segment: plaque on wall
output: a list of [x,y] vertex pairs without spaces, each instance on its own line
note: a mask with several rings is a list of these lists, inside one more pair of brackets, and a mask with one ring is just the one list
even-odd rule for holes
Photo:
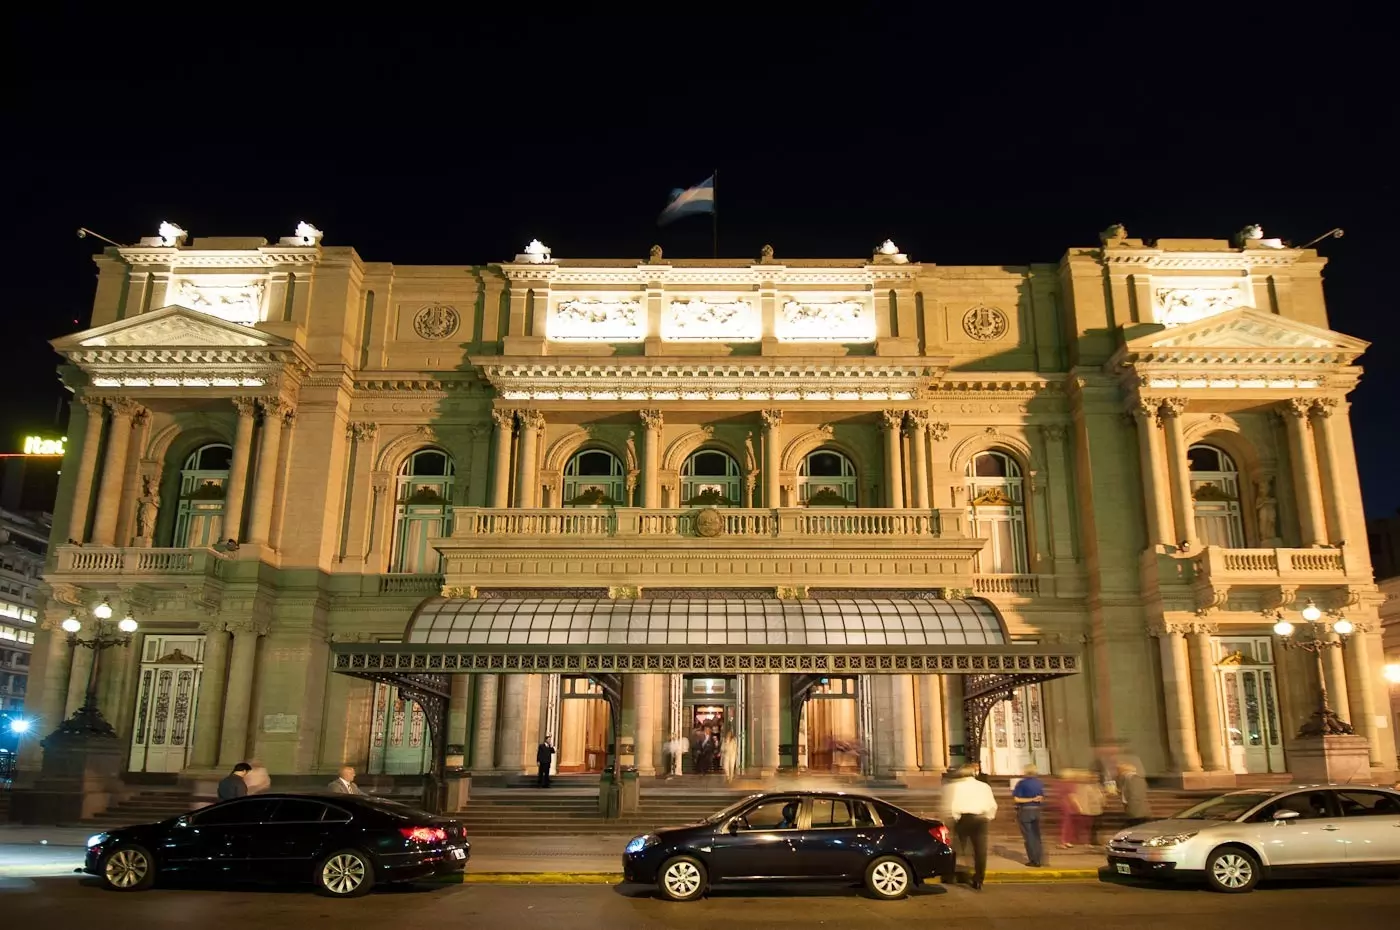
[[292,714],[264,714],[262,730],[266,733],[296,733],[298,729],[298,715]]

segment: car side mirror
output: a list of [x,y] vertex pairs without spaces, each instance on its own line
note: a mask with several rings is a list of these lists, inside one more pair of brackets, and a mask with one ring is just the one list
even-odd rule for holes
[[1276,822],[1284,822],[1296,819],[1300,817],[1300,812],[1287,809],[1282,809],[1275,812],[1272,816],[1272,820]]
[[726,827],[726,832],[732,835],[739,833],[740,825],[737,818],[730,821],[729,822]]

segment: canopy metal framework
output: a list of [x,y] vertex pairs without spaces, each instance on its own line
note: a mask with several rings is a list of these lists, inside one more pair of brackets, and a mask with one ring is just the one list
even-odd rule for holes
[[434,750],[427,797],[434,803],[445,784],[447,749],[445,735],[452,674],[559,674],[586,677],[600,686],[609,704],[614,733],[620,732],[623,674],[789,674],[794,746],[803,707],[822,678],[830,676],[905,674],[952,674],[964,676],[968,753],[977,758],[988,711],[1020,686],[1078,673],[1081,659],[1076,652],[1056,647],[1012,644],[993,605],[980,599],[945,599],[922,592],[886,592],[879,595],[783,600],[771,597],[673,597],[618,600],[603,598],[541,594],[506,598],[428,598],[412,615],[401,643],[334,643],[331,661],[335,672],[391,685],[423,708]]

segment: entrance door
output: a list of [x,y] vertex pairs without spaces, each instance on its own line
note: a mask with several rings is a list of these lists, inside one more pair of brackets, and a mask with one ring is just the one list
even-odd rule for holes
[[425,715],[419,705],[402,697],[397,688],[378,682],[375,686],[369,760],[369,774],[420,774],[428,770],[430,745]]
[[200,635],[172,636],[147,635],[142,642],[142,657],[133,722],[129,764],[130,771],[141,772],[178,773],[185,768],[192,745],[200,678],[204,637]]
[[561,773],[597,773],[603,771],[607,756],[609,709],[602,687],[586,678],[560,677],[560,719],[556,770]]
[[[689,741],[690,751],[682,760],[682,772],[712,774],[722,772],[721,750],[726,734],[732,731],[741,746],[744,738],[742,722],[737,711],[737,679],[733,677],[686,676],[683,680],[682,719],[685,738]],[[707,738],[711,740],[708,752],[703,752]]]
[[1241,774],[1285,772],[1276,686],[1276,672],[1272,664],[1271,643],[1263,636],[1216,639],[1218,697],[1225,727],[1225,737],[1232,771]]
[[804,710],[806,715],[807,755],[809,771],[821,773],[857,774],[860,769],[860,735],[858,731],[859,708],[856,691],[857,677],[824,678],[814,686]]
[[1044,733],[1044,719],[1041,690],[1037,683],[1016,689],[1009,698],[993,706],[988,717],[980,760],[985,773],[1001,775],[1021,775],[1028,765],[1035,765],[1040,772],[1050,771],[1050,760]]

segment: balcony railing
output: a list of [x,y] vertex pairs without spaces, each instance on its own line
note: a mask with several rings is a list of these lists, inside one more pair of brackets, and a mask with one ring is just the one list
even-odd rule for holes
[[411,595],[430,596],[440,594],[443,584],[443,576],[438,574],[397,574],[378,575],[377,593],[385,595]]
[[1171,558],[1167,567],[1176,575],[1171,581],[1189,583],[1260,584],[1338,582],[1367,574],[1364,564],[1347,549],[1300,548],[1296,549],[1232,549],[1210,546],[1186,558]]
[[56,573],[108,576],[197,576],[216,573],[226,558],[213,550],[205,548],[132,548],[61,546],[56,549]]
[[768,539],[791,538],[831,540],[962,537],[962,511],[930,511],[846,508],[827,510],[801,508],[779,509],[736,508],[686,509],[603,508],[593,509],[521,509],[457,508],[452,537],[553,537],[606,539],[619,537]]
[[1015,596],[1032,597],[1040,594],[1040,576],[1032,574],[976,574],[974,578],[973,593],[982,596]]

